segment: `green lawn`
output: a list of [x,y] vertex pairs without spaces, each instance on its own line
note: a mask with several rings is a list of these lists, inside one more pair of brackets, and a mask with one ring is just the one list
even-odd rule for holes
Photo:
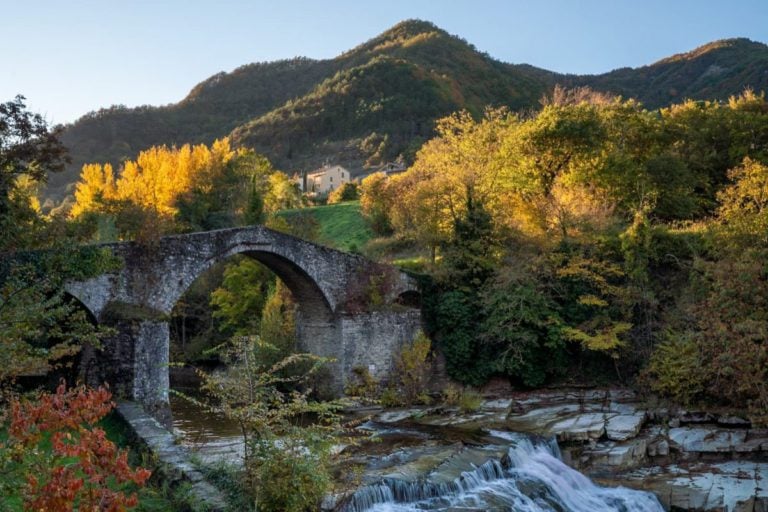
[[310,215],[317,221],[319,228],[319,242],[337,249],[350,252],[359,251],[373,236],[361,214],[359,201],[351,201],[336,204],[292,210],[281,211],[277,214],[289,222],[300,222],[301,215]]

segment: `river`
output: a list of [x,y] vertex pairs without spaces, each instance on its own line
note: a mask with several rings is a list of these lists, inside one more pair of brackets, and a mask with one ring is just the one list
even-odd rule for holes
[[[654,512],[664,510],[751,512],[768,509],[768,438],[768,429],[753,428],[748,420],[729,415],[650,409],[629,390],[554,390],[519,394],[502,399],[485,400],[479,410],[465,413],[442,405],[409,409],[353,408],[349,412],[357,421],[359,430],[373,439],[345,447],[347,457],[339,475],[361,474],[359,481],[349,477],[356,492],[333,497],[337,509],[349,512],[434,510],[438,511],[607,512]],[[196,450],[203,462],[241,461],[242,445],[237,425],[178,398],[172,398],[175,426],[187,444]]]
[[[416,480],[383,477],[378,483],[361,487],[340,509],[345,512],[413,512],[427,510],[442,511],[589,512],[663,512],[662,506],[653,494],[620,487],[604,487],[596,485],[585,476],[562,462],[558,446],[554,440],[543,440],[527,434],[490,430],[487,437],[494,443],[483,446],[490,453],[500,446],[506,447],[506,454],[500,459],[490,458],[481,464],[466,463],[467,454],[458,453],[423,477]],[[470,466],[456,474],[455,467]]]
[[[556,441],[529,434],[490,429],[472,433],[411,425],[406,428],[366,421],[360,428],[372,434],[376,441],[370,444],[370,451],[360,447],[352,457],[357,463],[364,462],[368,469],[364,479],[369,482],[339,502],[339,509],[345,512],[468,511],[571,512],[660,512],[664,510],[653,494],[620,487],[605,487],[596,485],[588,478],[563,462]],[[186,444],[196,448],[201,458],[208,461],[233,460],[241,453],[238,425],[203,409],[191,402],[175,396],[171,399],[175,428]]]

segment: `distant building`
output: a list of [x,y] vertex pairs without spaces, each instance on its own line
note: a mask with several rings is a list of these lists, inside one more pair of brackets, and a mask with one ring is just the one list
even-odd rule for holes
[[351,174],[347,169],[340,165],[325,165],[305,175],[299,180],[299,185],[302,191],[310,195],[325,195],[338,188],[343,184],[351,181]]

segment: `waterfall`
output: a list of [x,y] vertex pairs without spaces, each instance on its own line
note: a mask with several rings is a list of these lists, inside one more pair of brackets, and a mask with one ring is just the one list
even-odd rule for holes
[[554,440],[546,441],[515,433],[491,431],[491,435],[508,441],[510,445],[507,455],[502,461],[490,460],[463,473],[451,483],[435,483],[428,480],[410,482],[394,479],[385,479],[357,490],[342,508],[343,512],[408,512],[429,510],[442,511],[456,510],[477,511],[548,512],[664,512],[654,494],[622,488],[601,487],[562,462],[557,444]]

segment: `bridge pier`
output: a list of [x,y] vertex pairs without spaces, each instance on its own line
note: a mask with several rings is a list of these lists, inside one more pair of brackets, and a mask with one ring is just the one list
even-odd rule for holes
[[339,342],[339,374],[343,377],[344,383],[353,376],[355,367],[365,368],[375,380],[387,382],[391,375],[395,360],[404,345],[412,341],[422,326],[421,310],[396,308],[357,313],[353,315],[341,315],[338,322]]
[[170,331],[168,321],[142,321],[135,332],[134,364],[135,372],[133,379],[132,394],[133,399],[143,404],[146,410],[162,423],[168,426],[172,420],[169,402],[169,391],[170,387],[169,376]]
[[169,404],[169,324],[163,320],[133,319],[118,319],[101,323],[114,331],[104,338],[99,349],[90,348],[84,353],[83,362],[84,375],[86,383],[91,386],[108,385],[114,396],[142,403],[147,411],[168,427],[171,420]]
[[422,327],[420,310],[410,309],[384,309],[376,311],[351,314],[338,314],[334,320],[327,322],[307,321],[297,314],[297,337],[299,350],[330,359],[326,373],[328,381],[324,383],[325,390],[320,390],[322,395],[342,396],[350,378],[354,379],[354,368],[361,367],[366,369],[375,380],[387,382],[394,367],[394,359],[399,353],[403,345],[410,342]]
[[339,396],[343,393],[345,382],[343,376],[342,363],[339,359],[339,339],[338,322],[333,319],[321,320],[303,315],[299,310],[296,316],[296,327],[297,349],[301,352],[305,352],[331,360],[326,366],[321,379],[315,383],[315,390],[322,398]]

